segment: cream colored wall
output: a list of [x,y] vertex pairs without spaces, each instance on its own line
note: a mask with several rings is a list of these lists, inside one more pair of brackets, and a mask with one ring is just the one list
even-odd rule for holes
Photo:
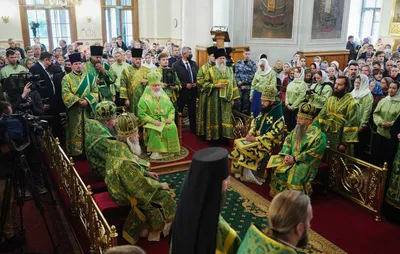
[[394,0],[383,0],[382,3],[381,15],[380,28],[379,34],[382,39],[383,43],[385,44],[389,43],[389,44],[393,45],[395,39],[400,39],[400,37],[393,37],[389,35],[390,21],[392,13],[392,5]]
[[[96,42],[102,43],[102,38],[101,9],[100,0],[84,0],[82,4],[76,7],[76,15],[77,33],[77,37],[78,41],[82,41],[86,44],[92,44]],[[92,21],[88,23],[87,17],[91,17]]]
[[0,47],[8,48],[8,45],[7,41],[9,38],[13,38],[17,41],[23,42],[22,35],[20,15],[19,6],[18,1],[14,0],[1,0],[0,17],[5,16],[9,16],[9,22],[5,24],[1,18],[0,21]]

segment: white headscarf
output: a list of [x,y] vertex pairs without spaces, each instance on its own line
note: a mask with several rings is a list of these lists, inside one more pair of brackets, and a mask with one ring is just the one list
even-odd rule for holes
[[319,84],[322,84],[330,82],[329,77],[325,71],[321,70],[322,76],[321,83]]
[[369,79],[366,75],[362,74],[360,74],[356,77],[358,78],[362,79],[361,80],[360,88],[359,89],[355,88],[353,90],[351,93],[351,94],[353,97],[354,98],[362,98],[367,95],[371,93],[370,89],[369,88]]
[[295,78],[297,77],[294,77],[294,80],[303,80],[304,82],[304,78],[305,72],[303,68],[301,68],[301,72],[299,77]]
[[[261,76],[264,76],[268,74],[272,71],[272,69],[269,65],[267,60],[263,58],[259,60],[257,66],[258,64],[258,70]],[[260,66],[263,65],[264,65],[264,71],[262,71]]]
[[[388,100],[395,101],[400,101],[400,87],[398,87],[398,89],[395,95],[392,97],[389,95],[386,97]],[[389,85],[390,87],[390,84]]]

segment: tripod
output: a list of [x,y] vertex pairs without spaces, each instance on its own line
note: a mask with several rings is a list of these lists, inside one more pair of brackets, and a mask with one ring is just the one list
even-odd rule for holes
[[[13,149],[11,150],[13,160],[11,173],[6,180],[6,186],[4,192],[4,199],[2,203],[0,221],[0,240],[3,236],[3,231],[8,214],[9,215],[12,193],[12,189],[14,186],[14,195],[15,195],[20,214],[20,234],[24,236],[24,224],[22,210],[24,203],[25,183],[31,192],[33,200],[37,209],[40,213],[50,239],[53,249],[52,253],[56,253],[58,247],[55,243],[51,234],[48,224],[44,215],[44,209],[41,204],[40,195],[36,189],[32,173],[25,156],[23,150],[31,144],[29,137],[28,142],[24,143],[21,147],[16,148],[14,143],[15,142],[11,141]],[[20,187],[21,191],[18,191],[18,186]]]

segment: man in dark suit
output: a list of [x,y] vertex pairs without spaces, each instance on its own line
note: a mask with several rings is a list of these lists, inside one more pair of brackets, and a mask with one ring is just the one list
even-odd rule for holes
[[188,109],[188,113],[190,124],[190,129],[192,133],[196,133],[196,100],[198,91],[196,82],[198,69],[196,62],[191,60],[192,56],[191,47],[182,47],[182,58],[174,63],[172,67],[177,73],[178,77],[181,82],[182,88],[178,101],[178,106],[179,112],[182,112],[185,105],[187,105]]
[[25,58],[25,53],[23,49],[18,47],[16,47],[14,39],[10,38],[11,39],[8,39],[9,48],[6,49],[6,51],[9,50],[14,50],[14,51],[16,50],[20,52],[22,60],[23,59]]
[[348,43],[347,41],[346,49],[349,50],[348,63],[351,60],[356,60],[356,52],[354,42],[354,36],[350,35],[348,38]]

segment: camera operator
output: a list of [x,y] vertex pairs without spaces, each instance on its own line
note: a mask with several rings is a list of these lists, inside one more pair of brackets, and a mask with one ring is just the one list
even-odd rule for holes
[[21,94],[17,92],[8,95],[9,97],[9,101],[11,104],[14,111],[19,110],[23,111],[30,110],[31,110],[33,115],[38,116],[39,116],[43,115],[45,111],[44,106],[42,102],[41,97],[37,91],[35,90],[31,90],[32,83],[30,82],[25,85],[25,86],[23,90],[22,94]]
[[[10,206],[7,214],[3,230],[3,238],[0,243],[0,252],[10,252],[20,247],[24,244],[24,239],[15,235],[14,233],[12,217],[12,206],[10,201]],[[2,170],[6,170],[6,166],[10,166],[12,159],[10,156],[10,148],[8,143],[2,142],[0,145],[0,162]],[[0,101],[0,116],[12,114],[12,108],[10,103],[4,101]],[[4,199],[4,193],[6,186],[6,181],[4,178],[0,178],[0,208]],[[5,133],[0,133],[1,137]],[[2,209],[0,213],[1,214]]]

